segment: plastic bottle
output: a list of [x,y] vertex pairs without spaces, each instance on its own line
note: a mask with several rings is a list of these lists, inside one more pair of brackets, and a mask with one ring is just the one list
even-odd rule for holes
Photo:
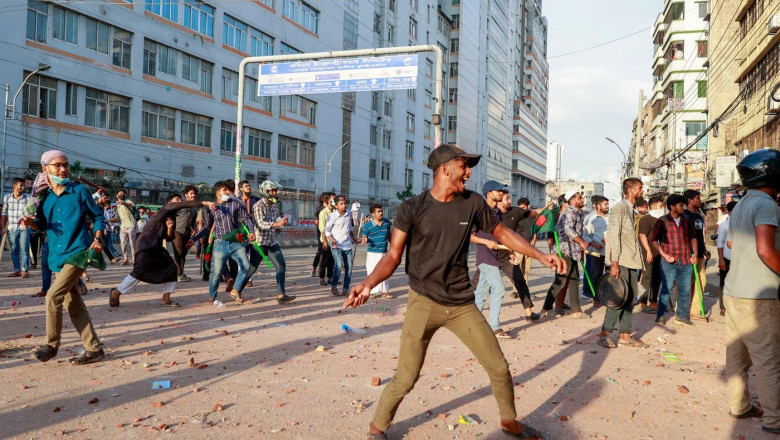
[[344,332],[349,333],[361,334],[365,334],[366,332],[365,330],[357,328],[353,328],[344,323],[342,323],[341,328]]

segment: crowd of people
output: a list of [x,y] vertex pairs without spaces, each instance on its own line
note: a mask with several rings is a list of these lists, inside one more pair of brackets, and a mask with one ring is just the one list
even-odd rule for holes
[[[347,197],[327,192],[321,194],[315,220],[318,244],[310,275],[335,296],[345,297],[344,307],[358,307],[371,298],[392,298],[387,282],[405,254],[409,288],[396,375],[384,389],[370,427],[369,439],[384,439],[398,406],[417,381],[431,337],[441,327],[449,328],[471,350],[488,373],[505,432],[521,438],[538,438],[539,432],[517,420],[511,376],[498,340],[514,338],[501,324],[500,313],[505,294],[503,274],[510,280],[528,322],[557,318],[591,319],[582,301],[592,301],[592,309],[607,307],[596,344],[605,348],[647,347],[631,333],[634,309],[654,315],[657,326],[672,323],[689,328],[708,316],[703,300],[708,260],[701,194],[692,188],[681,194],[655,194],[645,201],[642,180],[632,177],[622,181],[622,199],[611,207],[606,197],[593,196],[589,213],[583,195],[576,189],[560,196],[555,204],[532,209],[523,197],[512,207],[509,188],[495,181],[484,182],[481,196],[464,188],[481,156],[467,153],[454,144],[443,144],[432,152],[427,164],[434,172],[433,188],[402,203],[392,222],[385,218],[382,205],[372,204],[367,217],[358,219],[359,204],[348,210]],[[140,282],[162,285],[161,307],[180,307],[172,297],[178,283],[192,280],[183,272],[189,248],[202,240],[197,253],[209,284],[209,301],[216,307],[225,307],[218,297],[220,282],[231,299],[240,304],[256,270],[264,263],[275,271],[278,305],[295,300],[286,290],[286,264],[276,233],[290,220],[279,212],[277,183],[264,181],[255,197],[248,182],[219,181],[214,186],[214,201],[198,201],[198,188],[188,185],[182,195],[172,194],[156,213],[136,207],[123,190],[116,191],[116,207],[109,216],[109,196],[103,188],[94,193],[69,179],[69,166],[66,153],[52,149],[41,156],[42,173],[37,176],[30,195],[24,194],[24,181],[16,178],[3,206],[2,229],[12,247],[13,277],[29,277],[29,234],[38,235],[43,243],[42,290],[35,296],[46,297],[46,343],[31,354],[44,363],[57,355],[62,327],[62,310],[65,306],[86,350],[69,362],[79,365],[103,360],[105,355],[81,295],[86,294],[82,278],[87,266],[105,268],[104,253],[109,261],[132,266],[132,271],[108,295],[112,308]],[[766,149],[749,154],[737,167],[746,191],[741,199],[724,205],[717,236],[720,315],[725,316],[730,415],[737,418],[763,417],[763,430],[780,434],[780,257],[780,203],[780,152]],[[528,282],[532,257],[555,272],[539,314],[534,312]],[[600,301],[595,287],[603,276],[624,280],[624,301],[617,305]],[[366,279],[353,283],[354,244],[367,244]],[[555,215],[549,255],[535,248],[538,227]],[[751,402],[747,390],[747,372],[751,365],[756,373],[761,408]],[[120,252],[111,253],[108,223],[119,224]],[[470,245],[476,246],[477,273],[469,278],[467,259]],[[618,326],[617,342],[609,337]],[[481,311],[490,303],[488,319]],[[163,246],[171,242],[173,255]]]

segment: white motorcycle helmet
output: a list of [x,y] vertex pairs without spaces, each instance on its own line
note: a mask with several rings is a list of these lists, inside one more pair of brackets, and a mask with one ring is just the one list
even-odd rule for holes
[[276,195],[272,196],[269,194],[270,190],[277,190],[277,192],[282,189],[282,186],[270,180],[266,180],[259,185],[259,191],[260,195],[268,200],[272,204],[278,203],[278,198]]

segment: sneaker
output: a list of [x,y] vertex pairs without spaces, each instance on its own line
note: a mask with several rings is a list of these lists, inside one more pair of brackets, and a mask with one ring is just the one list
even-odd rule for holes
[[191,278],[185,274],[181,274],[183,275],[178,276],[178,281],[181,282],[187,282],[191,281]]
[[337,287],[333,286],[332,285],[330,292],[332,295],[337,296],[341,296],[339,291]]
[[316,270],[312,270],[311,275],[309,276],[314,277],[318,276],[317,275],[317,271]]
[[214,299],[212,303],[215,307],[219,308],[223,308],[225,307],[224,303],[223,303],[219,300],[218,299]]
[[655,318],[655,324],[660,325],[662,326],[666,324],[666,318],[662,316]]
[[681,325],[692,327],[696,326],[695,325],[691,320],[686,318],[684,319],[680,319],[679,317],[675,317],[674,322],[675,323]]
[[533,322],[531,321],[536,321],[540,319],[541,315],[537,313],[532,312],[531,315],[525,317],[526,321]]
[[561,309],[566,310],[571,310],[571,308],[568,304],[564,303],[561,308]]
[[349,296],[349,291],[348,289],[344,289],[343,291],[342,289],[342,296]]
[[285,294],[281,297],[277,297],[277,300],[278,304],[284,304],[288,302],[292,301],[296,299],[296,295],[289,295]]
[[322,286],[326,286],[329,284],[323,279],[321,279],[319,283]]

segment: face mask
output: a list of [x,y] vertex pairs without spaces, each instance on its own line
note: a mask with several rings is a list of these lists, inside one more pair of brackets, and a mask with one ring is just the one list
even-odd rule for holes
[[649,214],[655,218],[659,218],[664,215],[665,215],[665,209],[663,208],[659,208],[657,209],[651,210],[650,209]]
[[53,183],[57,185],[65,185],[70,180],[67,178],[63,178],[56,176],[50,175],[48,176],[52,182]]
[[119,200],[124,200],[125,198],[125,196],[123,195],[119,195],[117,196]]
[[229,201],[230,197],[231,196],[225,195],[221,195],[220,197],[221,201],[225,202]]

